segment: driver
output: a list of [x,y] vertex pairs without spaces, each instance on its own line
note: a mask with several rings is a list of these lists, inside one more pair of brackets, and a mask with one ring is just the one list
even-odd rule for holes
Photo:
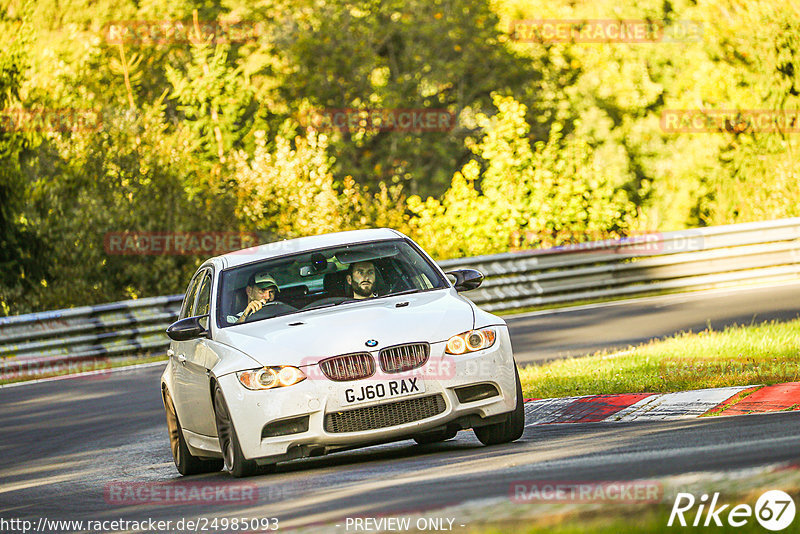
[[248,298],[248,303],[243,311],[235,316],[237,317],[236,323],[243,323],[247,317],[261,309],[264,305],[274,302],[279,290],[277,284],[272,276],[265,272],[260,272],[250,276],[245,292]]
[[346,277],[346,281],[353,291],[353,298],[359,300],[378,296],[374,291],[376,279],[376,271],[373,262],[369,261],[351,263],[348,268],[348,273]]

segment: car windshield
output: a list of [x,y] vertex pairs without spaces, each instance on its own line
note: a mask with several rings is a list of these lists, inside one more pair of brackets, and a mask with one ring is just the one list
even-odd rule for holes
[[445,288],[450,286],[436,268],[407,241],[395,240],[337,246],[280,257],[225,270],[221,273],[217,322],[220,327],[252,322],[318,308],[349,304],[364,298],[379,298],[393,295]]

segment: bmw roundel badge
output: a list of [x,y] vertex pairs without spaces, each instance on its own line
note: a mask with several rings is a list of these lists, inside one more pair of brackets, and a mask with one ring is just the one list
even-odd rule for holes
[[378,345],[378,341],[373,339],[372,339],[365,341],[365,345],[368,347],[374,347]]

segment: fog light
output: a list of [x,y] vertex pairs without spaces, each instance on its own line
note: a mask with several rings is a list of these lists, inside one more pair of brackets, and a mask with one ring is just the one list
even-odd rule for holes
[[282,420],[269,423],[263,427],[261,435],[262,439],[267,438],[300,433],[308,431],[309,427],[309,415]]
[[499,391],[495,385],[486,383],[487,384],[479,384],[461,387],[455,389],[456,395],[460,403],[474,402],[499,395]]

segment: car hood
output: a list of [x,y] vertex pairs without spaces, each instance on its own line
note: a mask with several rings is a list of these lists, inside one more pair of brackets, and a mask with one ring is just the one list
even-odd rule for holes
[[[347,353],[378,350],[396,344],[421,341],[434,342],[446,341],[450,336],[473,329],[473,309],[467,301],[452,289],[389,297],[313,310],[217,330],[216,340],[242,351],[263,365],[310,365],[328,357]],[[374,340],[379,343],[374,347],[366,347],[367,340]]]

